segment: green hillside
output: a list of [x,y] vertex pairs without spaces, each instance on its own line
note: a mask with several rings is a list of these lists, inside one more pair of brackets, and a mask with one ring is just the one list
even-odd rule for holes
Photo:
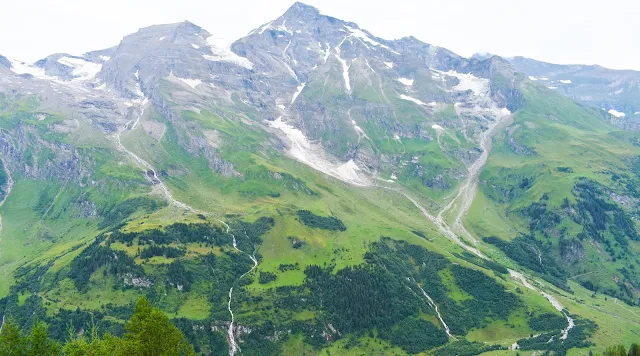
[[[528,78],[499,57],[468,59],[410,37],[389,42],[297,2],[287,13],[223,49],[212,44],[207,31],[189,22],[148,27],[124,38],[118,46],[77,57],[56,54],[32,65],[0,61],[0,274],[0,315],[4,315],[0,338],[0,354],[13,342],[35,351],[35,339],[60,354],[147,354],[161,344],[172,354],[237,355],[583,355],[637,342],[640,331],[640,238],[637,225],[640,196],[640,137],[636,131],[623,131],[606,111],[589,108]],[[77,72],[88,67],[99,69],[88,79]],[[63,64],[83,60],[83,68]]]

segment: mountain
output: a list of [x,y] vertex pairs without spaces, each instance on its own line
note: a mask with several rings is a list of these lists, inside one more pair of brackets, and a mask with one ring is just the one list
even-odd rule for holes
[[190,22],[152,26],[125,37],[117,46],[77,56],[58,53],[32,64],[0,57],[0,216],[0,310],[27,329],[36,320],[47,321],[52,336],[61,340],[94,324],[101,330],[120,335],[136,301],[142,294],[169,316],[201,354],[404,354],[473,355],[503,349],[550,351],[559,354],[604,350],[610,344],[631,342],[640,331],[637,222],[639,136],[635,131],[620,129],[618,118],[552,90],[516,64],[497,56],[466,58],[411,37],[391,41],[379,38],[355,24],[327,16],[302,3],[295,3],[286,13],[230,44]]
[[[637,122],[640,117],[640,72],[631,70],[614,70],[595,65],[561,65],[543,62],[528,58],[515,56],[507,59],[518,71],[527,74],[529,78],[576,100],[593,107],[602,109],[614,116],[616,125],[626,129],[637,131],[639,127]],[[473,56],[477,58],[487,57],[485,54]]]

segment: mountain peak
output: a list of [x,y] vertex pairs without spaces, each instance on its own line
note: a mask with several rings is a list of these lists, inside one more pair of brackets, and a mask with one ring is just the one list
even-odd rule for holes
[[490,58],[494,56],[492,53],[486,52],[476,52],[469,58],[475,59],[482,60]]
[[284,16],[293,16],[307,14],[312,14],[316,15],[320,14],[320,11],[316,8],[310,5],[305,4],[301,2],[296,2],[285,12]]
[[320,15],[320,11],[316,8],[312,6],[299,2],[295,2],[282,16],[282,18],[290,20],[309,21],[316,18]]
[[141,35],[149,35],[151,34],[163,36],[169,36],[173,35],[176,36],[181,34],[186,36],[195,34],[208,35],[207,31],[201,27],[187,20],[180,22],[167,24],[155,25],[150,26],[141,28],[136,32],[125,36],[125,39],[129,37],[133,38],[137,37]]
[[11,68],[12,66],[11,62],[5,57],[1,55],[0,56],[0,65],[4,66],[8,68]]

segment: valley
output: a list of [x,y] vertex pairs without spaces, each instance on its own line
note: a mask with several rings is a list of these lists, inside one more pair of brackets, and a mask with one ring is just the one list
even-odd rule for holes
[[[124,37],[119,45],[79,55],[55,54],[31,64],[0,56],[0,312],[25,331],[45,321],[50,338],[64,344],[71,332],[80,336],[90,325],[119,338],[127,333],[137,303],[151,303],[179,330],[198,355],[360,355],[459,355],[530,354],[579,355],[603,351],[612,344],[632,344],[640,333],[639,234],[640,137],[630,121],[546,84],[564,79],[582,90],[606,90],[579,82],[586,69],[559,67],[545,73],[533,62],[490,56],[466,58],[412,37],[387,40],[305,4],[295,3],[288,11],[226,46],[215,35],[190,22],[150,26]],[[620,74],[599,70],[588,75],[611,76]]]

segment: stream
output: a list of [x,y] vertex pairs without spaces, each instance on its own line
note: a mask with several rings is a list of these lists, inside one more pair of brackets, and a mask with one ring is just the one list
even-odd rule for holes
[[197,211],[190,206],[173,198],[172,194],[164,183],[158,176],[154,167],[149,163],[125,147],[121,142],[121,137],[123,133],[134,129],[138,124],[144,113],[144,106],[147,101],[143,101],[140,105],[140,110],[136,118],[129,121],[119,130],[115,136],[115,141],[119,149],[129,155],[133,160],[135,164],[145,172],[145,176],[151,183],[153,185],[160,188],[161,193],[171,204],[192,212],[196,212]]
[[[491,149],[491,141],[493,136],[500,128],[509,123],[514,118],[510,115],[504,115],[480,135],[479,144],[483,151],[481,155],[468,169],[468,178],[461,186],[456,196],[435,216],[429,213],[418,201],[402,190],[382,186],[378,187],[399,193],[412,202],[414,206],[420,210],[425,217],[433,223],[440,231],[444,235],[466,250],[483,259],[489,259],[475,247],[469,245],[460,238],[446,220],[444,216],[447,212],[453,212],[456,201],[462,200],[458,206],[458,210],[454,220],[453,227],[461,232],[475,244],[479,243],[464,226],[462,222],[468,211],[474,198],[480,172],[486,163]],[[519,272],[509,270],[511,277],[530,289],[545,297],[554,308],[563,314],[567,321],[568,325],[562,332],[561,339],[565,341],[569,332],[574,326],[574,320],[565,312],[563,307],[556,298],[545,292],[534,287],[529,281],[534,279]],[[447,333],[451,337],[450,332],[435,305],[436,312]],[[432,305],[436,304],[423,289],[423,293]]]
[[[162,194],[172,205],[182,208],[196,214],[209,215],[173,198],[172,194],[164,183],[158,176],[154,167],[149,163],[125,147],[121,142],[121,137],[123,133],[134,129],[138,124],[143,115],[146,101],[143,101],[140,105],[140,110],[136,118],[129,121],[119,130],[115,136],[115,141],[119,149],[129,155],[133,160],[136,165],[144,171],[147,178],[154,186],[159,187]],[[236,340],[235,333],[235,316],[231,307],[234,288],[233,286],[229,289],[227,306],[231,319],[227,332],[229,342],[229,355],[233,356],[238,352],[242,352]],[[237,241],[235,235],[231,233],[233,246],[236,251],[246,254],[253,262],[253,267],[240,276],[236,281],[234,285],[245,276],[255,270],[259,264],[255,256],[255,248],[252,254],[243,251],[237,247]],[[224,225],[227,233],[230,233],[230,226],[222,220],[215,217],[213,218]]]
[[[434,301],[424,290],[417,282],[413,280],[413,281],[420,290],[425,298],[427,298],[429,304],[435,311],[440,322],[445,330],[446,333],[449,338],[457,339],[451,334],[449,327],[448,326],[443,319],[439,311],[439,309],[437,305]],[[407,279],[411,281],[408,277]]]
[[[236,251],[246,254],[253,262],[253,266],[236,280],[234,284],[230,289],[228,295],[228,310],[231,317],[231,321],[228,328],[227,333],[228,338],[229,342],[229,355],[234,356],[236,352],[242,352],[237,342],[235,335],[234,325],[235,321],[235,317],[231,306],[234,287],[242,278],[255,270],[258,266],[258,262],[255,256],[255,247],[252,254],[243,251],[237,247],[237,241],[235,235],[230,233],[230,227],[223,220],[216,219],[226,227],[226,232],[231,234],[232,238],[233,246]],[[245,235],[249,240],[249,238],[245,230]]]
[[[4,158],[0,158],[1,163],[2,162],[5,173],[7,177],[6,193],[5,194],[3,198],[0,202],[0,207],[2,207],[6,201],[12,190],[13,186],[14,183],[10,172],[7,166],[6,160]],[[0,230],[1,232],[3,226],[2,223],[2,217],[0,214]]]

